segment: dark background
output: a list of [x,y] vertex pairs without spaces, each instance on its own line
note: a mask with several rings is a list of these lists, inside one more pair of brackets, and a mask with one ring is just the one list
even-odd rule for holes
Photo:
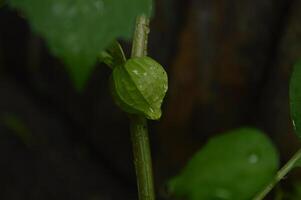
[[[160,122],[150,122],[150,133],[158,199],[169,199],[164,187],[167,179],[177,173],[191,156],[197,150],[212,136],[234,128],[250,126],[263,130],[271,137],[280,152],[283,163],[301,146],[293,132],[289,116],[288,87],[292,66],[301,56],[301,0],[158,0],[156,6],[156,14],[152,22],[150,40],[150,55],[164,65],[169,75],[169,91],[163,107],[163,116]],[[28,22],[17,13],[5,6],[0,9],[0,200],[7,200],[132,200],[136,199],[136,189],[127,116],[113,104],[108,87],[109,69],[101,65],[97,66],[84,91],[80,94],[75,91],[61,62],[50,54],[43,39],[31,32]],[[282,184],[288,191],[301,174],[296,170]],[[128,50],[129,44],[125,42],[125,46]]]

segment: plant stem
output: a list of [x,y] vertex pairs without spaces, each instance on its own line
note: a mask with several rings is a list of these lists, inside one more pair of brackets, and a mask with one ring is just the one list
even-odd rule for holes
[[[152,169],[151,154],[149,140],[148,136],[147,121],[144,116],[133,115],[129,117],[131,121],[130,127],[133,147],[134,161],[136,172],[139,200],[154,200],[155,198]],[[136,29],[134,35],[132,51],[132,57],[141,57],[147,55],[147,47],[149,28],[149,21],[146,16],[142,15],[137,18]]]
[[301,149],[294,154],[294,155],[277,173],[273,180],[259,193],[257,195],[253,200],[263,200],[267,194],[271,191],[276,184],[280,181],[295,167],[297,162],[301,159]]
[[152,171],[151,155],[150,151],[148,133],[147,126],[147,122],[145,118],[140,116],[131,116],[131,131],[133,147],[134,158],[134,162],[136,170],[137,181],[139,200],[154,200],[155,198]]

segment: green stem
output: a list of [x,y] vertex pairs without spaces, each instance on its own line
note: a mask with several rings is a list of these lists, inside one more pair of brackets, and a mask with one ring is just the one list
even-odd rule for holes
[[273,189],[276,184],[280,181],[295,167],[297,162],[301,159],[301,149],[299,150],[298,150],[292,158],[279,170],[273,180],[259,193],[257,195],[253,200],[263,200],[268,193]]
[[137,181],[139,200],[154,200],[155,198],[154,187],[153,182],[152,169],[151,156],[149,142],[147,126],[147,122],[145,118],[140,116],[131,116],[131,131],[133,147],[134,158],[134,162],[136,170]]
[[133,40],[132,52],[131,56],[134,57],[142,57],[147,55],[148,33],[149,35],[149,19],[144,15],[137,17],[136,28]]
[[[130,127],[133,147],[134,161],[136,172],[139,200],[154,200],[155,198],[152,169],[151,154],[149,142],[147,124],[147,120],[143,116],[134,115],[130,116],[131,122]],[[141,57],[147,55],[147,45],[149,29],[149,21],[146,16],[142,15],[137,18],[137,22],[133,42],[132,53],[132,57]]]

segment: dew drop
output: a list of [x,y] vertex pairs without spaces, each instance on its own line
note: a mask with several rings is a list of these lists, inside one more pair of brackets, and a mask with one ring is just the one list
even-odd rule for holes
[[137,75],[139,75],[139,72],[137,70],[133,70],[133,73]]
[[54,14],[55,15],[59,15],[63,13],[64,11],[64,5],[60,3],[57,3],[52,6],[52,11]]
[[222,188],[217,188],[215,191],[215,197],[222,199],[229,200],[227,199],[231,199],[231,192],[226,189]]
[[256,154],[255,153],[251,154],[248,158],[248,161],[250,164],[254,164],[258,163],[259,159],[259,156]]
[[104,9],[104,4],[103,0],[98,0],[94,2],[95,7],[97,11],[103,11]]

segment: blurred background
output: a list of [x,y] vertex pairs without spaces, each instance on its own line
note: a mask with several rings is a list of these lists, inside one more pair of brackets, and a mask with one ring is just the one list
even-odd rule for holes
[[[283,163],[301,146],[293,132],[289,114],[288,87],[292,66],[301,56],[301,0],[156,0],[156,13],[152,21],[149,48],[149,54],[163,64],[169,75],[169,91],[163,106],[163,118],[158,122],[150,122],[150,134],[158,199],[169,199],[165,189],[166,180],[178,173],[189,159],[210,137],[231,129],[246,126],[256,127],[266,132],[278,148]],[[31,31],[28,22],[18,13],[3,5],[0,9],[0,200],[7,200],[130,200],[137,199],[135,178],[127,116],[116,107],[111,99],[108,83],[110,69],[101,65],[97,66],[85,89],[81,94],[76,92],[61,61],[51,55],[43,39]],[[301,171],[296,170],[281,184],[289,190],[301,177]],[[129,54],[130,44],[123,42],[125,48]]]

